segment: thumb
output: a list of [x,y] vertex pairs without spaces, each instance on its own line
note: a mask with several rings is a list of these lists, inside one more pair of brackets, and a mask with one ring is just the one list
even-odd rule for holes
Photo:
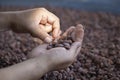
[[70,50],[70,51],[72,55],[76,55],[78,50],[81,46],[81,42],[74,42],[71,47]]
[[47,43],[50,43],[52,40],[52,36],[49,35],[45,30],[40,28],[40,25],[38,26],[35,28],[36,27],[32,28],[31,27],[31,31],[30,29],[32,35],[42,40]]

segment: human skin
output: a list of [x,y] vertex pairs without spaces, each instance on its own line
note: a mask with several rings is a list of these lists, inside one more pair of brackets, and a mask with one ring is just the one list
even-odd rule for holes
[[[0,31],[11,30],[15,31],[13,32],[22,33],[29,33],[34,37],[41,39],[43,41],[48,43],[52,41],[52,39],[53,39],[59,36],[61,31],[60,30],[60,22],[59,18],[52,13],[47,10],[44,8],[33,8],[35,9],[31,9],[19,11],[14,11],[0,12]],[[47,33],[52,32],[52,36]]]
[[[29,59],[25,61],[14,65],[6,68],[0,69],[0,80],[38,80],[40,78],[46,73],[50,71],[57,70],[65,68],[71,64],[72,64],[72,63],[76,58],[76,57],[80,50],[81,46],[80,42],[75,42],[72,46],[70,50],[66,50],[66,49],[61,47],[57,48],[54,48],[50,50],[46,50],[47,45],[46,44],[39,46],[33,50],[31,54],[38,54],[39,52],[39,56],[38,57],[34,57]],[[44,49],[44,51],[40,51],[42,50]]]
[[[12,66],[1,69],[0,70],[0,80],[37,80],[43,76],[46,73],[50,71],[57,70],[65,68],[71,64],[76,58],[81,48],[82,40],[83,40],[84,32],[83,28],[81,28],[81,32],[79,38],[80,36],[79,41],[75,41],[72,45],[70,49],[71,50],[66,50],[65,48],[61,47],[55,48],[48,50],[46,48],[48,44],[44,44],[39,46],[32,50],[32,52],[28,54],[32,56],[31,58],[23,62],[13,65]],[[58,37],[60,32],[60,28],[53,28],[53,27],[56,23],[54,23],[50,25],[50,23],[48,27],[47,27],[41,24],[39,24],[43,26],[46,28],[40,28],[41,26],[38,28],[42,29],[39,31],[43,30],[43,32],[38,32],[35,30],[39,27],[27,26],[30,22],[31,26],[32,21],[36,20],[37,18],[34,19],[35,16],[36,18],[37,13],[36,9],[31,9],[29,10],[8,12],[1,12],[0,15],[0,31],[11,30],[22,33],[25,32],[29,33],[43,40],[43,41],[50,42],[45,39],[45,38],[50,36],[47,35],[47,32],[50,32],[52,28],[53,33],[57,34],[58,35],[52,35],[53,39],[54,38]],[[30,15],[35,15],[32,17],[34,20],[32,20]],[[39,23],[47,23],[43,21]],[[11,22],[14,26],[12,28],[11,24]],[[23,17],[26,20],[22,21]],[[40,11],[38,10],[38,13],[42,12]],[[37,54],[39,55],[37,56],[33,56]],[[33,25],[35,25],[34,22]],[[32,29],[33,31],[33,32],[31,31]],[[44,10],[42,13],[43,14]],[[34,12],[35,10],[35,14]],[[37,22],[36,24],[38,24]],[[58,22],[57,24],[59,24]],[[51,27],[49,26],[53,26]],[[36,29],[34,29],[35,27]],[[13,20],[14,19],[16,20]],[[34,32],[35,31],[37,32]],[[45,33],[45,36],[44,34]]]

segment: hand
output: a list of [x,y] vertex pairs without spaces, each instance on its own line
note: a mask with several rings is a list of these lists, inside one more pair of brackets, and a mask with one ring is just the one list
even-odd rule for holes
[[[53,48],[49,50],[47,50],[47,44],[42,44],[44,45],[39,46],[32,51],[32,52],[28,54],[28,58],[31,58],[41,56],[45,55],[48,57],[42,58],[48,61],[46,61],[48,65],[49,63],[50,65],[48,68],[52,70],[54,70],[64,68],[70,65],[76,58],[76,57],[78,54],[81,48],[83,38],[84,34],[83,26],[81,25],[77,25],[77,26],[72,33],[73,33],[72,36],[73,39],[74,37],[76,41],[72,44],[71,48],[68,50],[62,47]],[[68,31],[65,33],[67,34],[70,32]],[[70,31],[71,33],[71,28],[69,29]],[[45,59],[46,58],[48,59]],[[44,66],[44,63],[43,64]]]
[[[54,38],[55,38],[59,36],[61,31],[60,30],[60,25],[59,18],[52,13],[47,10],[44,8],[34,8],[36,9],[31,9],[27,10],[19,11],[14,12],[13,15],[15,17],[11,17],[13,18],[11,25],[11,29],[16,32],[22,33],[24,32],[29,33],[33,36],[38,38],[46,42],[51,42],[53,37]],[[52,32],[52,36],[51,36],[47,33]]]

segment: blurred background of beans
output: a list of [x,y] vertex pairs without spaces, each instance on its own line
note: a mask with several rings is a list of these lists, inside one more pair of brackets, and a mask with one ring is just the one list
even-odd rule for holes
[[9,6],[32,6],[36,5],[40,6],[47,5],[55,7],[63,7],[77,9],[91,11],[100,11],[109,12],[113,13],[118,14],[120,13],[120,7],[119,3],[120,5],[120,0],[1,0],[0,3],[1,6],[6,6],[4,5]]
[[[85,29],[85,35],[81,51],[78,56],[76,60],[72,65],[67,68],[63,70],[50,72],[44,75],[40,80],[119,80],[120,78],[120,8],[120,0],[0,0],[0,11],[17,10],[21,10],[31,8],[40,7],[44,7],[48,9],[50,11],[54,13],[60,18],[61,22],[61,29],[64,31],[70,27],[71,25],[75,25],[80,23],[84,25]],[[29,34],[17,34],[11,31],[7,31],[5,32],[0,32],[0,68],[3,68],[23,61],[27,59],[26,56],[31,50],[39,44],[34,42]]]

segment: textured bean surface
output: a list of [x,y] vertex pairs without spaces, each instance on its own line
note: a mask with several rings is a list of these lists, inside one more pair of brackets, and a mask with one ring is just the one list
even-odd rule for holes
[[[100,12],[96,13],[81,11],[69,9],[55,8],[53,8],[47,7],[47,9],[59,16],[61,20],[61,27],[63,31],[70,27],[68,26],[74,25],[80,23],[84,25],[85,25],[85,35],[81,51],[78,56],[76,61],[69,67],[63,70],[50,72],[44,75],[40,80],[120,80],[120,16],[114,15],[113,14]],[[0,32],[0,68],[6,67],[23,61],[26,60],[26,54],[32,50],[32,49],[38,45],[37,43],[33,42],[31,36],[26,34],[17,34],[10,31],[6,31],[8,32]],[[0,7],[1,12],[2,11],[9,10],[14,10],[16,9],[14,7],[8,8]],[[16,10],[19,10],[18,7]]]
[[74,41],[73,41],[71,37],[71,39],[69,38],[64,38],[66,39],[61,39],[56,42],[51,42],[47,47],[48,50],[56,47],[63,47],[67,49],[70,49],[71,45]]

